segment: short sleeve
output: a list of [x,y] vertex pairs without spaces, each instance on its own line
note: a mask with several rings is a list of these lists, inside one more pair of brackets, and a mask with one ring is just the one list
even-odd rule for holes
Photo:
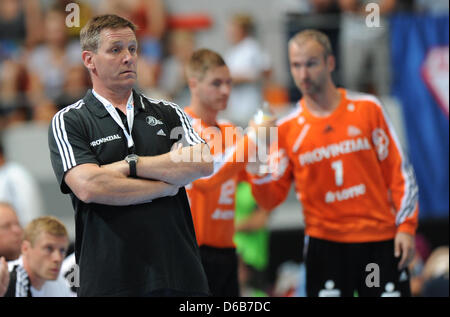
[[49,127],[48,138],[50,153],[50,157],[53,169],[61,190],[64,193],[71,193],[70,188],[65,184],[64,179],[65,173],[75,166],[87,163],[100,164],[92,151],[89,144],[88,138],[83,132],[81,119],[75,112],[80,110],[75,107],[67,107],[57,113],[53,118]]

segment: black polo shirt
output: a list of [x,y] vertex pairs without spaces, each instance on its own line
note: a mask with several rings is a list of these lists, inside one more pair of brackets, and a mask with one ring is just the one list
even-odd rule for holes
[[[76,103],[61,110],[55,115],[49,128],[49,143],[52,165],[62,192],[70,194],[75,211],[76,234],[75,249],[76,259],[80,269],[80,286],[78,290],[78,296],[138,296],[161,288],[194,293],[209,293],[205,274],[201,263],[189,205],[185,190],[181,188],[176,196],[156,199],[149,203],[127,206],[114,206],[91,203],[87,204],[79,200],[64,182],[65,173],[75,166],[87,163],[102,165],[122,160],[130,152],[124,132],[109,114],[101,102],[89,91],[84,98]],[[167,153],[175,142],[182,140],[188,144],[193,145],[204,141],[194,132],[184,112],[174,104],[150,99],[133,91],[135,113],[132,134],[135,145],[133,151],[139,156],[153,156]],[[127,127],[126,118],[122,113],[122,119]]]

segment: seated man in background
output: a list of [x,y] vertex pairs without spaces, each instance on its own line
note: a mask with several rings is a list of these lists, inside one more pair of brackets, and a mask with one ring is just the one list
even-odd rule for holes
[[422,275],[423,281],[423,286],[421,292],[421,296],[428,297],[449,297],[449,246],[440,246],[433,251],[427,260],[424,266]]
[[20,256],[20,251],[23,235],[23,231],[15,211],[13,207],[8,203],[0,201],[0,257],[4,257],[6,261],[10,261],[15,260]]
[[47,216],[34,219],[25,229],[24,239],[21,249],[22,256],[16,261],[9,263],[10,275],[10,279],[9,286],[4,297],[68,297],[72,296],[69,286],[63,278],[59,275],[62,262],[64,258],[69,244],[68,233],[63,223],[54,217]]
[[1,257],[0,260],[0,297],[2,297],[6,292],[9,282],[9,274],[7,265],[4,257]]

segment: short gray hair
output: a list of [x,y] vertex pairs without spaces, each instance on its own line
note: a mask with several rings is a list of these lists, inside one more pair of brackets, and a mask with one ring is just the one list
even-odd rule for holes
[[293,44],[294,43],[298,45],[302,45],[305,41],[310,40],[314,40],[322,46],[324,50],[324,56],[325,58],[333,54],[331,43],[328,36],[322,32],[312,29],[306,29],[294,35],[289,41],[289,45]]
[[129,27],[135,34],[137,28],[136,25],[126,19],[116,15],[107,15],[97,16],[89,20],[80,32],[80,37],[81,49],[84,51],[88,51],[97,52],[100,44],[100,34],[103,29],[111,29],[115,30]]

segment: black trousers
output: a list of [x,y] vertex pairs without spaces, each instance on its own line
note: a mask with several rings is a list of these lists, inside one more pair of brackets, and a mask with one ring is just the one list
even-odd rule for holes
[[399,258],[394,258],[394,240],[364,243],[338,243],[309,237],[307,244],[306,263],[306,291],[308,297],[335,297],[339,296],[346,297],[358,296],[365,297],[383,297],[411,296],[408,269],[398,270]]
[[240,297],[238,278],[238,261],[235,248],[218,248],[202,245],[200,247],[200,251],[202,262],[208,281],[209,286],[212,296],[225,297]]

